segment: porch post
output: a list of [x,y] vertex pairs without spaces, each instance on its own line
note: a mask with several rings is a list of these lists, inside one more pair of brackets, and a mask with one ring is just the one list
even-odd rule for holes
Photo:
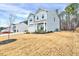
[[44,30],[46,33],[46,23],[44,21]]

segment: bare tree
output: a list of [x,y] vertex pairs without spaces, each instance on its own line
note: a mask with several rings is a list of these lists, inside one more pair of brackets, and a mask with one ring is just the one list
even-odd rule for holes
[[8,35],[8,39],[10,39],[11,27],[15,19],[14,15],[12,14],[10,14],[9,17],[9,30],[8,28],[9,32]]

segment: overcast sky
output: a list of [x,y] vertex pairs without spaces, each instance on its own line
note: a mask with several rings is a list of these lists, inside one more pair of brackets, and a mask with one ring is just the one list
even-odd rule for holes
[[33,12],[34,14],[38,8],[44,8],[49,10],[53,10],[58,9],[62,11],[63,9],[64,11],[64,8],[69,4],[65,3],[9,3],[5,4],[0,4],[0,26],[4,26],[4,27],[8,26],[9,22],[10,13],[11,14],[14,16],[12,17],[16,19],[12,21],[15,23],[18,23],[23,21],[28,18],[26,17],[30,14],[29,13]]

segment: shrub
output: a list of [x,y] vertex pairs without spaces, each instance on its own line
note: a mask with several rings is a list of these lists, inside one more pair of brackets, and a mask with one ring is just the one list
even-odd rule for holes
[[54,31],[49,31],[46,33],[52,33]]
[[25,30],[25,34],[29,34],[31,33],[27,31],[29,30]]
[[35,31],[36,34],[45,34],[47,32],[43,31],[39,30],[40,31]]
[[26,32],[26,34],[30,34],[30,32]]
[[57,29],[55,29],[55,31],[60,31]]
[[35,33],[40,34],[45,34],[47,32],[44,31],[44,27],[42,25],[39,30],[39,28],[37,28],[37,31],[36,29]]

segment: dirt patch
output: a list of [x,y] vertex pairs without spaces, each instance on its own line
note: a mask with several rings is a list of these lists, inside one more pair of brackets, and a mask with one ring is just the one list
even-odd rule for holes
[[[66,56],[79,55],[79,33],[75,32],[69,32],[64,31],[62,32],[57,32],[45,34],[37,34],[39,35],[35,34],[20,34],[16,35],[18,34],[14,35],[11,35],[10,38],[15,38],[18,40],[11,42],[13,43],[9,42],[10,44],[1,45],[0,48],[0,55],[3,56],[3,55],[10,56],[23,56],[21,55],[26,56],[49,56],[47,55],[52,56]],[[5,42],[5,40],[3,41],[2,37],[0,40],[4,42]]]

